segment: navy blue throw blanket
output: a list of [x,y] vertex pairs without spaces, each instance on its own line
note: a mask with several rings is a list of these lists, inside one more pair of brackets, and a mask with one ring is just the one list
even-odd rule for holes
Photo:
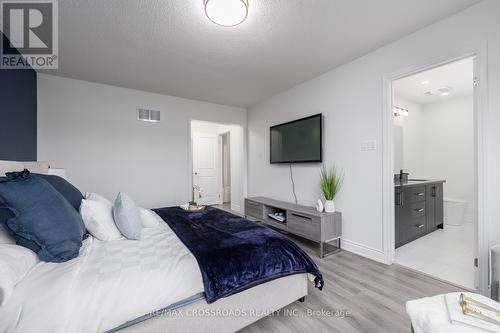
[[310,273],[315,276],[315,286],[321,290],[324,284],[322,276],[313,260],[298,246],[281,233],[216,208],[208,207],[202,212],[186,212],[178,207],[172,207],[153,210],[165,221],[197,259],[203,278],[206,299],[209,304],[221,298],[226,297],[277,278],[300,273]]

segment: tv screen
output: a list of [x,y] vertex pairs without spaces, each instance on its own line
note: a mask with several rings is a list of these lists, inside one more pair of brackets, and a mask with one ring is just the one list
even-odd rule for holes
[[270,163],[290,163],[313,162],[322,162],[322,115],[318,114],[309,117],[274,126],[270,128]]

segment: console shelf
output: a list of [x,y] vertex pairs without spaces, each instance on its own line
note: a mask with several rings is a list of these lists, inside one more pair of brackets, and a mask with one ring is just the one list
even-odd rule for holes
[[[319,256],[322,258],[336,252],[340,247],[340,242],[342,227],[342,216],[340,212],[331,213],[317,212],[315,208],[307,206],[298,205],[263,197],[253,197],[245,199],[245,217],[254,219],[277,229],[305,238],[314,242],[319,243]],[[287,220],[282,223],[268,217],[269,213],[284,212]],[[337,246],[335,250],[326,253],[325,246],[331,241],[337,241]]]

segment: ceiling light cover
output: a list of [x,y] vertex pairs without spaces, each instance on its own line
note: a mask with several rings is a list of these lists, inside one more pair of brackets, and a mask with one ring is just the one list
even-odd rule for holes
[[218,25],[226,27],[230,27],[238,25],[245,21],[248,15],[249,0],[204,0],[205,12],[208,18],[214,23]]

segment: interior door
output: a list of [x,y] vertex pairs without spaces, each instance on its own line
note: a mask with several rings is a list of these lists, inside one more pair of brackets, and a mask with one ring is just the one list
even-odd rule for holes
[[193,186],[197,189],[194,189],[194,199],[197,203],[205,205],[212,205],[221,203],[219,175],[219,160],[218,135],[195,133],[193,135]]

